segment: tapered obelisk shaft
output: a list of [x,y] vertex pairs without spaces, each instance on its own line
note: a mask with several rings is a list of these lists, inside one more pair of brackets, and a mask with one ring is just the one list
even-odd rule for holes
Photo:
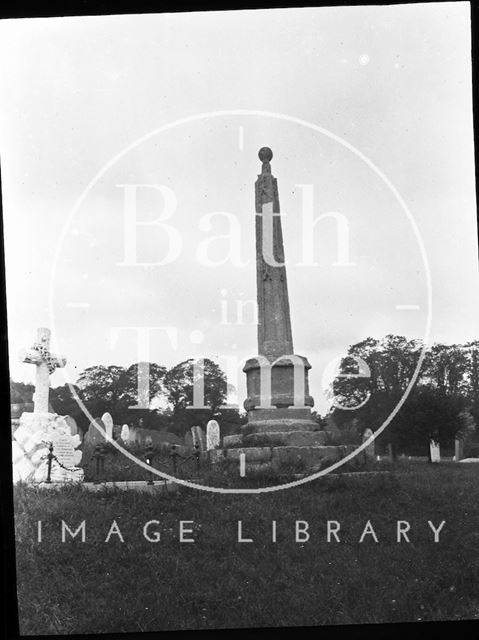
[[260,150],[258,155],[262,163],[262,171],[255,184],[256,214],[256,255],[257,277],[258,327],[258,353],[272,360],[280,356],[293,353],[293,344],[282,231],[277,183],[276,179],[271,173],[270,161],[272,157],[272,151],[266,147]]
[[305,357],[294,355],[284,251],[277,182],[271,172],[270,162],[273,156],[271,149],[265,147],[259,150],[259,157],[262,162],[262,170],[255,183],[256,217],[255,229],[256,233],[257,294],[258,310],[258,355],[247,360],[243,368],[247,378],[247,397],[243,405],[248,412],[247,428],[262,431],[314,429],[310,409],[314,402],[309,394],[308,371],[311,366]]

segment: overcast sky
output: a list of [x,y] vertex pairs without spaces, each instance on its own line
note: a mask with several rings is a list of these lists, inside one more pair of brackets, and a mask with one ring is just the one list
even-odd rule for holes
[[[179,337],[175,346],[161,329],[152,332],[150,360],[170,366],[188,357],[211,356],[225,368],[226,357],[242,360],[256,354],[256,328],[247,312],[242,325],[224,324],[224,308],[233,323],[236,300],[255,300],[254,229],[254,182],[260,170],[257,149],[266,145],[273,149],[272,172],[278,179],[287,265],[295,352],[311,360],[310,387],[319,409],[324,409],[320,377],[327,363],[361,339],[394,333],[422,339],[427,323],[427,278],[415,226],[425,249],[432,285],[431,341],[462,342],[477,338],[479,322],[477,233],[475,207],[471,91],[469,6],[466,2],[387,7],[353,7],[151,15],[8,20],[0,22],[0,128],[11,376],[16,380],[33,381],[33,366],[18,362],[18,349],[32,345],[38,326],[52,327],[56,348],[68,358],[67,370],[53,374],[54,387],[94,364],[130,364],[138,360],[137,340],[133,330],[113,334],[117,327],[172,327]],[[350,266],[337,266],[337,224],[329,217],[305,232],[305,197],[312,192],[314,217],[337,211],[348,222]],[[169,215],[170,235],[156,224],[125,228],[125,184],[157,184],[138,190],[137,219],[152,223],[161,215]],[[302,265],[307,237],[313,237],[315,266]],[[136,238],[136,262],[153,263],[172,258],[168,264],[144,266],[131,264],[132,238]],[[240,403],[244,398],[244,373],[238,376]],[[204,265],[203,254],[223,265]]]

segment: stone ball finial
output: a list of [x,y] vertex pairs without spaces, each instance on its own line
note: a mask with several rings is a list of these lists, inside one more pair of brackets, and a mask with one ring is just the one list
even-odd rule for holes
[[270,162],[273,156],[273,154],[272,150],[268,147],[263,147],[259,150],[258,155],[259,159],[264,163],[266,162]]

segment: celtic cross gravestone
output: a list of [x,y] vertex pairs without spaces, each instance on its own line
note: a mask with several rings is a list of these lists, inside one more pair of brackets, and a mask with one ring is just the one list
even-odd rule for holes
[[31,349],[23,350],[20,354],[20,360],[25,363],[34,364],[36,368],[36,375],[34,401],[34,413],[48,413],[49,407],[49,381],[50,375],[58,368],[63,368],[66,364],[66,360],[64,357],[55,355],[50,352],[50,339],[51,333],[49,329],[40,327],[37,331],[37,340],[34,344]]

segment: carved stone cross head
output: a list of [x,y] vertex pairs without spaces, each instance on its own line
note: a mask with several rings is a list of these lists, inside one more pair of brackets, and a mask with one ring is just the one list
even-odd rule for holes
[[66,360],[64,357],[55,355],[50,353],[50,330],[46,328],[39,328],[37,331],[37,340],[31,349],[21,351],[20,356],[21,363],[22,362],[36,365],[36,377],[34,401],[34,413],[43,412],[48,412],[49,380],[49,376],[58,368],[63,368],[66,364]]

